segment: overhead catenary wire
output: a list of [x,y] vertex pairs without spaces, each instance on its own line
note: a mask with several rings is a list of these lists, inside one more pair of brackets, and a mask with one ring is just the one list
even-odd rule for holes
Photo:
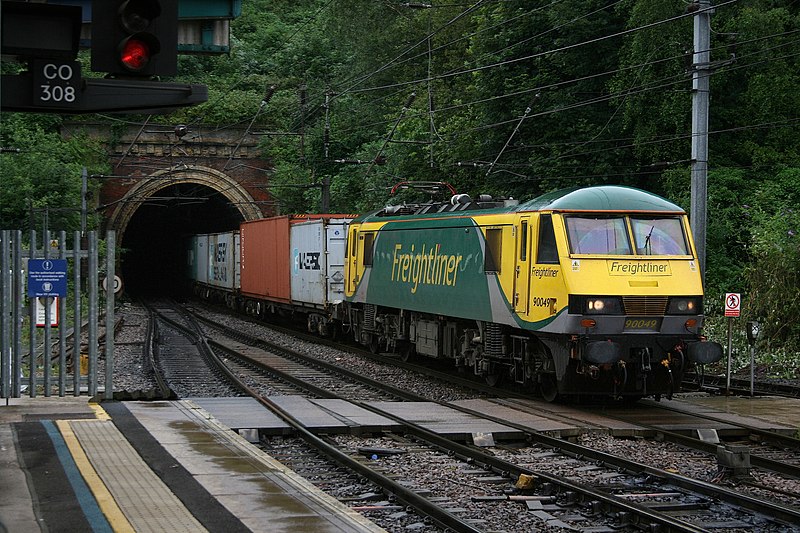
[[[694,14],[680,14],[670,18],[603,36],[541,52],[477,67],[436,75],[432,79],[440,80],[500,67],[549,55],[599,43],[608,39],[622,37],[634,33],[686,18]],[[354,93],[374,91],[419,84],[428,81],[424,78],[394,83],[381,86],[361,89],[348,89],[347,93]],[[738,0],[730,0],[714,7],[718,8],[735,2]]]
[[[590,105],[649,91],[662,89],[687,82],[685,74],[681,73],[669,78],[663,78],[659,80],[650,80],[647,85],[639,87],[632,87],[625,91],[588,99],[569,105],[536,113],[526,118],[531,118],[549,115],[585,106]],[[450,140],[479,131],[495,128],[516,122],[516,119],[508,119],[490,124],[486,124],[473,128],[461,130],[452,134]],[[763,62],[758,62],[729,66],[713,74],[715,76],[725,72],[746,68]],[[771,59],[790,58],[799,54],[795,53]],[[792,44],[793,41],[769,48],[775,49]],[[755,55],[765,52],[760,50],[747,55]],[[570,82],[561,82],[554,85],[559,85]],[[439,113],[446,109],[438,109]],[[547,87],[539,87],[540,90]],[[740,59],[746,57],[741,55]],[[410,114],[409,118],[415,116]],[[421,112],[415,115],[420,116]]]
[[[631,69],[638,69],[648,64],[653,64],[670,60],[681,56],[674,56],[671,58],[660,59],[655,62],[648,62],[637,65],[625,67],[602,73],[589,75],[573,80],[567,80],[546,86],[535,87],[501,95],[497,95],[472,102],[455,104],[450,106],[443,106],[438,108],[437,112],[447,111],[478,103],[492,101],[503,98],[508,98],[527,93],[540,91],[544,89],[557,87],[583,80],[609,75]],[[737,44],[743,45],[747,43],[769,38],[774,36],[767,36],[740,42]],[[773,35],[776,37],[787,35],[795,32],[796,30]],[[675,20],[686,15],[682,15],[679,17],[674,17],[668,20]],[[380,123],[374,123],[367,126],[376,126]],[[555,50],[543,52],[543,54],[554,52]],[[635,28],[627,31],[632,31],[639,28]]]
[[388,134],[384,140],[383,143],[375,157],[370,163],[365,173],[364,178],[366,178],[378,160],[382,156],[387,144],[391,139],[400,123],[403,119],[406,113],[412,104],[416,97],[416,93],[412,92],[409,96],[398,117],[397,118],[393,128]]
[[[587,105],[590,105],[599,102],[604,101],[604,99],[596,99],[584,103]],[[450,108],[449,109],[454,109],[458,107],[462,107],[471,104],[469,103],[462,103],[457,105]],[[483,101],[505,97],[508,95],[502,95],[487,99]],[[444,107],[440,107],[437,111],[439,112],[447,110],[448,108]],[[497,123],[487,126],[489,127],[502,125],[504,123]],[[568,110],[569,107],[559,108],[558,112],[559,111],[564,110]],[[655,90],[659,88],[659,85],[656,85],[652,88]],[[529,92],[536,89],[530,89],[524,92]],[[377,125],[377,123],[373,123],[373,125]],[[661,87],[665,86],[662,83]],[[465,133],[462,130],[461,134]],[[682,17],[675,17],[676,19]],[[629,90],[628,94],[631,94]],[[414,115],[410,115],[411,118]],[[471,131],[476,131],[474,130],[468,130]]]
[[[466,14],[475,9],[483,4],[485,4],[485,2],[477,2],[479,3],[471,4],[469,8],[469,9],[465,11],[449,21],[448,22],[448,23],[439,28],[433,32],[430,32],[430,35],[434,34],[439,31],[451,24],[456,20],[457,20],[462,17]],[[333,2],[328,2],[323,6],[315,13],[315,17],[325,8],[326,8]],[[287,39],[287,43],[289,41],[297,35],[299,31],[299,29],[298,29],[291,35],[289,39]],[[385,68],[389,66],[392,62],[391,61],[385,65],[381,68]],[[372,75],[375,73],[371,73],[373,74],[368,75],[366,79],[367,79]],[[401,55],[397,57],[401,57],[405,54],[399,54]],[[382,70],[380,69],[378,70],[374,72],[379,72]],[[480,67],[483,68],[487,68],[492,66],[487,66],[489,67]],[[552,51],[548,51],[547,53],[554,52]],[[552,3],[547,6],[554,4]],[[429,37],[429,36],[426,36],[426,38]],[[306,23],[303,24],[307,24],[307,21]]]
[[234,149],[231,153],[227,163],[223,168],[223,171],[225,171],[241,145],[245,138],[248,134],[259,114],[266,106],[274,94],[277,87],[274,84],[268,87],[265,95],[261,102],[257,111],[250,122],[247,128]]

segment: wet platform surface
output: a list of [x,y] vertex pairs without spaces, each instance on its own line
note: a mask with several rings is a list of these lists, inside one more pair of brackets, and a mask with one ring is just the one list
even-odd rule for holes
[[440,435],[456,440],[469,440],[476,434],[492,434],[495,439],[513,439],[520,438],[524,435],[520,430],[474,415],[466,413],[431,402],[365,402],[368,404],[407,421],[412,422]]
[[[748,431],[739,426],[742,425],[789,435],[794,434],[800,427],[800,400],[774,397],[763,397],[751,399],[742,397],[716,397],[703,394],[678,394],[671,400],[663,399],[659,402],[646,399],[633,404],[615,403],[592,405],[570,405],[550,404],[535,400],[505,399],[495,399],[488,402],[508,406],[554,422],[560,421],[567,426],[572,425],[580,432],[604,432],[616,437],[651,437],[657,431],[645,426],[695,437],[705,431],[713,431],[721,437],[737,437],[746,435]],[[562,438],[570,436],[571,430],[562,428],[552,430],[561,433]],[[547,427],[545,422],[539,422],[531,426]]]
[[[498,399],[491,402],[503,405],[532,414],[555,423],[559,423],[575,428],[576,433],[607,433],[616,437],[644,437],[654,433],[631,421],[621,420],[612,416],[605,416],[604,407],[594,409],[590,406],[581,405],[575,406],[566,404],[548,403],[541,400],[513,399]],[[565,437],[572,436],[572,430],[563,430]]]
[[[720,437],[737,438],[749,434],[747,427],[789,435],[795,433],[800,427],[800,400],[787,398],[769,397],[753,398],[719,397],[694,393],[681,393],[674,396],[671,400],[663,399],[659,401],[644,399],[630,405],[616,404],[588,407],[581,410],[592,415],[582,418],[588,422],[609,423],[612,435],[624,437],[625,431],[615,424],[628,422],[635,428],[637,424],[694,437],[713,430]],[[652,430],[635,429],[633,435],[650,436]]]
[[[351,402],[335,399],[310,399],[292,395],[267,397],[269,401],[277,405],[315,433],[337,433],[362,434],[384,431],[402,431],[402,423],[375,413]],[[473,415],[431,402],[364,402],[364,406],[371,406],[391,414],[403,420],[418,424],[435,433],[457,440],[467,440],[477,433],[491,433],[497,439],[519,438],[523,435],[519,430],[483,418],[477,413]],[[255,430],[265,435],[281,435],[290,433],[289,426],[256,401],[248,398],[192,398],[192,402],[206,410],[228,426],[240,430]],[[574,426],[568,428],[563,424],[546,421],[546,428],[560,428],[574,430]],[[533,418],[517,412],[517,418],[525,418],[534,425]],[[476,410],[485,402],[478,400],[473,406]],[[506,415],[513,416],[513,412],[509,409]],[[495,411],[502,408],[494,405]],[[544,423],[539,419],[539,428]]]
[[188,401],[90,404],[87,397],[10,399],[9,405],[0,406],[0,522],[0,531],[210,531],[321,532],[384,531],[373,523],[327,495],[248,442],[196,404]]
[[[86,397],[12,399],[0,409],[0,531],[261,531],[274,532],[319,531],[324,532],[383,531],[374,524],[322,492],[246,441],[235,430],[257,434],[265,428],[278,434],[289,433],[288,426],[255,401],[243,398],[199,399],[169,402],[107,402],[92,405]],[[604,406],[589,410],[584,406],[555,405],[529,400],[461,400],[453,404],[469,410],[470,414],[429,402],[370,402],[376,407],[451,438],[466,440],[478,433],[491,434],[496,440],[520,438],[521,430],[480,417],[484,415],[505,419],[530,429],[564,437],[587,431],[606,431],[618,436],[645,434],[635,423],[642,421],[671,431],[688,432],[709,427],[723,434],[737,422],[792,435],[800,429],[800,400],[769,397],[732,397],[684,394],[659,402],[644,400],[633,406]],[[309,400],[291,395],[270,399],[306,423],[316,424],[320,432],[369,432],[402,426],[357,405],[340,400]],[[707,421],[665,409],[672,406],[715,418]]]
[[322,492],[280,463],[251,445],[190,401],[131,403],[125,405],[150,434],[208,490],[211,495],[253,531],[334,531],[371,530],[372,524]]
[[[401,424],[349,402],[337,399],[309,399],[301,396],[287,395],[285,396],[272,396],[265,398],[286,412],[313,432],[333,434],[342,433],[358,434],[389,430],[399,429]],[[291,433],[291,427],[267,408],[252,398],[192,398],[188,400],[210,413],[228,427],[238,430],[256,430],[265,436],[284,435]]]
[[664,402],[666,406],[673,402],[681,408],[694,409],[699,413],[722,417],[727,417],[731,420],[743,420],[754,427],[786,434],[795,434],[800,432],[800,399],[769,396],[718,396],[686,394],[678,396],[671,401]]
[[558,420],[537,414],[528,410],[520,410],[519,405],[498,399],[494,400],[473,399],[450,402],[454,405],[466,409],[479,415],[505,420],[532,431],[540,432],[559,438],[565,438],[578,435],[587,429],[586,425],[564,420]]
[[[777,398],[724,398],[688,394],[678,395],[672,400],[641,400],[634,404],[612,403],[600,405],[551,404],[531,399],[472,399],[451,402],[453,408],[431,402],[364,402],[364,406],[382,410],[401,420],[420,425],[433,432],[451,439],[468,441],[476,434],[492,434],[496,440],[519,439],[525,430],[540,432],[560,438],[568,438],[589,432],[602,432],[617,437],[651,437],[661,430],[696,436],[699,432],[712,431],[721,437],[736,437],[748,434],[739,424],[786,434],[793,434],[800,425],[791,424],[800,417],[800,401]],[[342,400],[308,399],[298,396],[275,396],[267,399],[318,434],[366,434],[381,431],[402,431],[402,423],[379,415],[359,405]],[[245,435],[284,435],[291,433],[290,427],[258,402],[247,398],[193,398],[192,402],[209,412],[223,423]]]

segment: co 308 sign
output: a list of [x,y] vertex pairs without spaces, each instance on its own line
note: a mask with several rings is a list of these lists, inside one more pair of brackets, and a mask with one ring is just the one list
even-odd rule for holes
[[34,61],[33,89],[35,105],[59,107],[71,107],[78,103],[80,95],[81,71],[79,63],[74,61],[40,60]]

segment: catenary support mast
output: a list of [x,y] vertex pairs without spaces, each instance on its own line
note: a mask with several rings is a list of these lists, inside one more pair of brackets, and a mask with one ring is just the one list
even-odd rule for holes
[[708,143],[709,104],[709,78],[711,70],[710,57],[710,18],[713,11],[710,0],[700,0],[696,3],[698,8],[694,16],[692,121],[691,166],[691,200],[690,215],[701,272],[705,283],[706,253],[707,201]]

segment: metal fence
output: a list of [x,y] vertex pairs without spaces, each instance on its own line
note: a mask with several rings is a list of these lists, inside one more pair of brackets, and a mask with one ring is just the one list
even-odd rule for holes
[[[105,243],[105,272],[108,283],[105,300],[105,337],[101,354],[99,334],[100,325],[99,246],[97,231],[86,232],[85,237],[77,230],[72,237],[72,249],[67,249],[67,235],[65,231],[54,233],[44,230],[40,244],[36,231],[31,231],[26,241],[21,230],[1,230],[0,235],[0,347],[1,351],[0,397],[7,399],[24,395],[35,396],[97,395],[100,389],[106,399],[113,399],[114,337],[114,290],[116,237],[114,231],[107,231]],[[68,266],[64,294],[58,297],[29,295],[32,273],[27,266],[30,259],[65,260]],[[84,309],[88,314],[84,320]]]

